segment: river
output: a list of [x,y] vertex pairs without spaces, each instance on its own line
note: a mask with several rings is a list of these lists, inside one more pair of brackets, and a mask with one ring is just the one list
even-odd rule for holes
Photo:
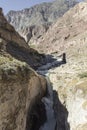
[[48,70],[60,65],[62,63],[62,59],[58,59],[50,63],[48,63],[45,65],[44,65],[39,68],[38,68],[37,72],[40,74],[45,76],[47,81],[47,96],[42,99],[43,104],[44,103],[46,111],[46,115],[47,119],[45,123],[43,123],[45,124],[41,126],[39,130],[56,130],[56,121],[57,123],[55,116],[54,112],[55,114],[53,107],[54,109],[54,104],[53,100],[54,102],[53,97],[53,89],[48,76],[49,73]]
[[54,106],[53,99],[53,93],[52,86],[51,85],[48,77],[46,77],[47,81],[47,86],[48,92],[47,96],[42,99],[42,101],[45,105],[47,119],[43,126],[41,126],[40,130],[55,130],[56,123],[56,119],[55,118],[53,106]]

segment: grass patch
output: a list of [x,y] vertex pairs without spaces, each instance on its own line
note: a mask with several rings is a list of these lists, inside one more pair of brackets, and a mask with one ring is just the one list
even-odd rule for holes
[[86,78],[87,76],[87,72],[84,72],[78,75],[80,78]]
[[30,48],[34,48],[35,50],[36,45],[32,44],[28,44],[30,45]]

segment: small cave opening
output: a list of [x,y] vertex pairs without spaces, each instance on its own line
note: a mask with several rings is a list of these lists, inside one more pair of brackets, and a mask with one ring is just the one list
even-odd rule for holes
[[28,112],[26,124],[26,130],[39,130],[41,126],[45,123],[47,119],[46,114],[45,106],[43,102],[41,101],[37,102],[36,102],[32,105],[31,109],[28,110]]

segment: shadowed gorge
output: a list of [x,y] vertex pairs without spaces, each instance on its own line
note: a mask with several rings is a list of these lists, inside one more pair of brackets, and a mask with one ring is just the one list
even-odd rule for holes
[[[50,3],[45,3],[32,7],[28,9],[24,9],[21,11],[10,11],[7,15],[7,21],[3,14],[1,7],[0,10],[0,130],[87,130],[87,2],[79,2],[79,3],[75,0],[56,0]],[[15,26],[9,25],[8,21]],[[17,29],[15,31],[14,26]],[[19,32],[21,35],[20,37]],[[23,36],[25,39],[24,41]],[[36,48],[37,50],[33,49]]]
[[57,122],[55,128],[55,130],[59,130],[57,129],[62,130],[70,130],[70,127],[68,121],[68,112],[66,108],[63,104],[62,105],[60,100],[59,99],[58,94],[54,89],[53,94],[54,99],[53,97],[54,101],[54,105],[55,115]]
[[44,104],[42,101],[38,101],[40,102],[35,102],[33,106],[32,104],[31,110],[27,110],[29,111],[27,116],[26,129],[27,130],[39,130],[39,128],[43,125],[46,120],[46,112]]
[[45,64],[46,60],[45,62],[45,55],[41,54],[38,53],[38,52],[31,48],[30,49],[26,49],[22,47],[19,47],[15,42],[14,44],[11,40],[11,42],[8,42],[6,46],[6,50],[7,52],[8,53],[15,58],[21,61],[24,61],[28,64],[35,69],[40,66],[42,65],[40,64]]

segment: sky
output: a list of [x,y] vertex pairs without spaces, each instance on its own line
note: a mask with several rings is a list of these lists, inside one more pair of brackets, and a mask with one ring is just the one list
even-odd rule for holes
[[28,8],[36,4],[38,4],[44,2],[49,2],[54,0],[0,0],[0,7],[4,8],[3,9],[3,11],[5,14],[11,10],[20,10],[26,8]]

